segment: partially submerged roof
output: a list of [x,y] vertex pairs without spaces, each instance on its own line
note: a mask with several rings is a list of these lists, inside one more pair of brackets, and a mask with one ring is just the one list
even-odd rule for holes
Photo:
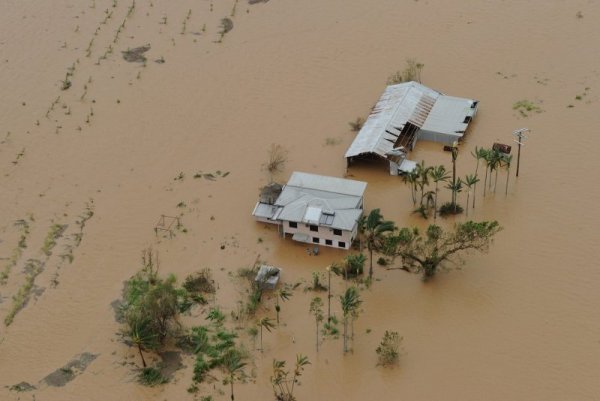
[[294,172],[273,206],[259,202],[256,206],[253,213],[255,217],[263,218],[275,221],[281,220],[329,227],[344,230],[352,230],[362,213],[362,199],[367,183],[359,181],[345,179],[298,172]]
[[462,136],[469,122],[464,123],[466,116],[473,116],[471,108],[475,100],[447,96],[416,82],[407,82],[388,86],[382,95],[345,155],[346,158],[365,154],[375,154],[385,158],[388,153],[393,150],[397,139],[407,122],[421,129],[438,133]]

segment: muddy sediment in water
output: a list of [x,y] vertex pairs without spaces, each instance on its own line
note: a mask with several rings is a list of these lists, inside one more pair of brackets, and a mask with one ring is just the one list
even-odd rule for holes
[[[289,0],[250,5],[246,2],[140,1],[132,2],[99,0],[74,4],[64,1],[43,3],[28,1],[6,3],[0,16],[0,122],[0,274],[9,265],[5,284],[0,285],[0,317],[10,314],[20,289],[29,288],[29,296],[8,327],[0,327],[0,399],[105,400],[108,388],[112,399],[189,399],[193,360],[189,355],[173,356],[172,382],[154,389],[138,385],[134,370],[141,364],[136,350],[123,343],[111,303],[120,298],[124,282],[140,268],[141,250],[150,246],[159,252],[161,274],[174,273],[181,281],[189,274],[210,267],[218,287],[214,301],[230,316],[244,294],[235,272],[259,259],[282,268],[282,281],[297,286],[291,299],[281,305],[281,326],[264,336],[264,352],[251,350],[253,379],[237,386],[239,399],[260,400],[274,397],[269,380],[273,358],[292,361],[299,352],[311,358],[296,394],[298,399],[385,399],[391,394],[414,400],[596,399],[600,366],[598,301],[596,202],[600,193],[595,181],[600,75],[597,52],[599,5],[592,2],[525,2],[361,1],[299,3]],[[316,354],[313,320],[308,311],[313,292],[303,290],[318,272],[347,253],[322,247],[318,256],[308,255],[304,245],[281,239],[274,228],[254,222],[250,214],[263,186],[269,182],[267,149],[275,142],[288,150],[288,161],[276,180],[283,183],[294,170],[367,180],[366,209],[378,208],[400,226],[427,224],[413,210],[409,188],[380,165],[359,164],[347,170],[343,156],[355,135],[347,123],[366,116],[383,91],[388,76],[404,67],[410,57],[424,64],[422,83],[450,95],[479,99],[479,111],[460,147],[457,166],[460,177],[475,172],[474,146],[490,147],[494,142],[511,143],[513,130],[526,126],[532,131],[522,152],[519,178],[510,177],[508,195],[504,195],[505,171],[500,171],[496,193],[478,194],[470,219],[497,219],[504,227],[487,255],[466,255],[463,269],[443,273],[427,284],[405,271],[375,267],[375,283],[366,291],[350,354],[343,355],[341,339],[326,339]],[[60,387],[38,386],[39,380],[83,351],[99,356],[80,374]],[[376,348],[385,330],[398,331],[404,338],[399,366],[392,369],[377,367]],[[410,159],[451,166],[450,155],[439,144],[419,142]],[[120,53],[150,42],[145,58],[167,63],[128,63]],[[195,394],[228,400],[228,388],[215,381]],[[172,236],[153,230],[162,215],[181,219]],[[338,299],[345,283],[334,277],[332,311],[340,317]],[[203,323],[204,308],[196,308],[181,320],[187,325]],[[44,269],[33,278],[24,268],[29,260],[44,260]],[[274,299],[267,295],[258,316],[274,316]],[[55,224],[68,226],[61,237],[48,240]],[[254,321],[248,321],[240,331],[247,348],[255,348],[245,331]],[[16,383],[35,383],[25,393],[9,389]],[[232,20],[236,28],[222,35],[222,19]],[[512,107],[518,104],[536,106],[524,114]],[[466,216],[437,220],[448,226]],[[451,196],[444,188],[439,197],[446,202]],[[66,78],[71,84],[68,90],[60,90]],[[46,288],[35,297],[34,288]]]

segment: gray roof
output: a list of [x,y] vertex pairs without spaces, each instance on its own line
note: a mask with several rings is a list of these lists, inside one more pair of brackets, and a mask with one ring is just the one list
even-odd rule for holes
[[358,196],[362,196],[366,188],[367,183],[359,181],[319,175],[300,172],[294,172],[287,183],[286,187],[295,187],[305,189],[319,190],[333,193]]
[[352,230],[362,213],[362,199],[367,183],[359,181],[295,172],[290,179],[288,183],[283,189],[274,206],[266,205],[259,202],[256,206],[253,215],[257,217],[311,224],[345,230]]
[[462,137],[467,128],[468,124],[464,122],[465,117],[474,115],[474,111],[471,107],[474,101],[469,99],[447,96],[443,95],[438,98],[421,128],[426,131],[441,133]]
[[407,122],[425,130],[462,136],[467,124],[463,124],[465,116],[474,114],[468,110],[475,100],[452,97],[443,94],[416,82],[407,82],[388,86],[374,107],[371,113],[345,155],[346,158],[363,154],[372,153],[385,157],[393,148],[398,136]]

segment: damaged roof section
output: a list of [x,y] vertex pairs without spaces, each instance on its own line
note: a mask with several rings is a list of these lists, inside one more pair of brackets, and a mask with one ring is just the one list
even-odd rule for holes
[[412,148],[417,139],[430,140],[450,144],[454,141],[462,138],[471,120],[476,113],[478,101],[474,100],[449,96],[416,82],[407,82],[388,86],[382,95],[345,155],[346,158],[367,154],[374,154],[385,158],[395,149],[406,147]]

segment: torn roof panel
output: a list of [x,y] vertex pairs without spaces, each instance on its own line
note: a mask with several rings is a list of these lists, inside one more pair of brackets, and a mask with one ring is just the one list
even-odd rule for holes
[[[366,154],[375,154],[385,158],[388,153],[393,150],[397,138],[407,122],[425,130],[431,130],[435,132],[456,134],[459,130],[461,135],[466,129],[466,123],[463,128],[459,125],[465,120],[465,111],[474,104],[474,100],[447,96],[416,82],[407,82],[387,87],[353,142],[345,154],[345,158]],[[472,117],[477,109],[471,107]]]

